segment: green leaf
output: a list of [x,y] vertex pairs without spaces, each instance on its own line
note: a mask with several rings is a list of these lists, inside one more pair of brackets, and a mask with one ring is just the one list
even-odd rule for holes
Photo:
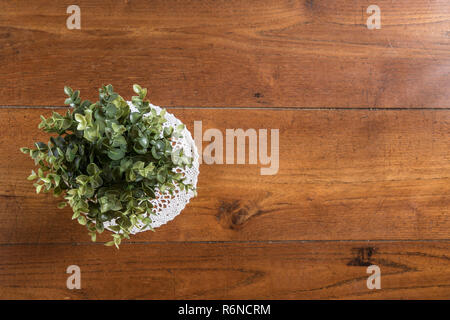
[[125,155],[125,152],[123,150],[116,148],[117,149],[113,149],[109,150],[107,154],[110,159],[114,160],[118,160],[122,159]]
[[112,128],[115,133],[120,134],[124,133],[126,130],[126,129],[123,125],[119,125],[115,123],[112,123]]
[[139,106],[142,105],[143,101],[140,97],[136,96],[133,96],[132,98],[132,102],[135,106]]
[[100,169],[98,167],[95,163],[91,163],[87,166],[87,170],[88,174],[92,176],[100,173]]
[[57,207],[60,209],[61,209],[67,206],[67,203],[65,202],[62,202],[58,203]]
[[169,138],[167,137],[171,137],[172,134],[174,129],[172,128],[174,127],[165,127],[164,130],[164,137]]
[[134,84],[133,87],[133,91],[137,94],[139,94],[142,90],[142,89],[138,84]]
[[96,223],[95,228],[96,226],[96,230],[98,233],[102,233],[104,231],[104,227],[103,223]]
[[89,177],[85,175],[80,175],[76,178],[76,182],[81,185],[85,185],[89,180]]
[[111,104],[108,104],[105,110],[105,116],[111,119],[115,119],[116,117],[117,111],[118,111],[116,106],[114,104],[110,103]]
[[70,97],[72,96],[73,92],[73,91],[70,87],[66,86],[64,88],[64,93]]
[[[108,196],[104,196],[99,199],[101,213],[104,213],[110,211],[116,211],[122,209],[122,207],[121,202],[114,196],[110,195]],[[99,215],[99,220],[103,222],[108,220],[110,218],[106,215],[107,216]]]
[[87,122],[85,116],[81,114],[76,114],[75,117],[75,119],[78,123],[77,130],[85,130],[87,126]]
[[72,220],[76,219],[80,216],[80,212],[77,211],[73,213],[75,214],[72,215]]
[[68,148],[66,150],[66,154],[65,152],[66,159],[68,162],[72,162],[75,158],[77,150],[76,151],[77,146],[74,146],[76,147],[74,149]]
[[159,170],[157,174],[157,178],[158,182],[163,183],[167,182],[166,181],[166,174],[163,170]]
[[36,148],[40,151],[47,151],[48,149],[47,145],[45,143],[41,142],[36,142],[35,144]]
[[61,179],[61,177],[57,175],[54,175],[53,178],[55,185],[55,186],[59,186]]
[[144,88],[139,92],[139,96],[142,100],[143,99],[146,97],[147,93],[147,89],[145,88]]
[[75,101],[79,99],[79,94],[81,93],[77,90],[73,92],[71,96],[71,98],[74,102]]
[[40,185],[36,186],[36,193],[39,194],[44,186],[45,185]]
[[130,115],[130,122],[133,124],[137,123],[142,117],[141,113],[137,112],[132,112]]
[[145,136],[138,138],[138,142],[143,148],[147,148],[149,143],[149,142],[146,136]]
[[154,145],[151,150],[152,156],[156,159],[160,159],[162,157],[163,153],[164,152],[158,151],[157,150],[157,149]]
[[159,140],[157,142],[156,140],[155,148],[156,146],[156,150],[160,151],[164,151],[165,149],[165,143],[163,141]]
[[32,170],[30,176],[28,176],[27,180],[31,180],[29,181],[36,179],[38,177],[34,170]]
[[113,241],[117,249],[119,249],[119,246],[121,242],[121,239],[119,235],[113,235],[114,239]]
[[82,225],[86,225],[86,223],[87,221],[85,216],[84,215],[80,215],[78,218],[78,223]]

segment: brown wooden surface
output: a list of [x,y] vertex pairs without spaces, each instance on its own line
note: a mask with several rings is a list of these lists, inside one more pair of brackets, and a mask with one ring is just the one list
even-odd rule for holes
[[425,1],[419,0],[376,1],[382,12],[382,27],[378,30],[368,30],[366,9],[374,1],[310,1],[267,0],[261,1],[187,1],[165,0],[102,1],[82,0],[75,2],[81,7],[81,30],[67,30],[66,25],[66,9],[74,1],[0,1],[0,96],[2,105],[63,105],[62,89],[65,84],[81,89],[82,93],[92,98],[97,94],[96,88],[103,83],[113,83],[119,91],[131,93],[131,83],[136,82],[150,88],[153,103],[166,106],[334,107],[338,108],[385,107],[437,108],[450,107],[450,94],[447,87],[450,69],[450,2],[446,0]]
[[[330,299],[431,298],[448,297],[450,286],[450,259],[448,255],[448,242],[372,242],[352,242],[348,243],[330,242],[303,243],[299,242],[277,243],[179,243],[166,243],[122,245],[120,250],[107,250],[101,245],[76,245],[66,244],[44,245],[9,245],[0,247],[0,278],[2,282],[2,296],[32,299],[114,299],[118,297],[130,299],[238,299],[297,299],[326,298]],[[76,263],[82,271],[81,290],[67,290],[64,286],[68,275],[64,272],[68,266]],[[382,269],[381,290],[368,290],[366,286],[367,277],[366,268],[372,264],[378,265]]]
[[[32,164],[30,159],[17,151],[18,147],[46,138],[35,129],[41,114],[50,114],[51,109],[1,109],[0,115],[7,125],[0,128],[0,145],[8,156],[0,160],[1,201],[0,206],[0,254],[3,297],[29,298],[203,298],[444,298],[450,294],[448,242],[450,238],[448,157],[449,113],[444,110],[343,110],[250,110],[170,109],[193,131],[193,120],[203,120],[203,130],[210,128],[280,128],[280,170],[276,176],[260,176],[258,165],[201,165],[199,195],[178,218],[156,231],[139,234],[117,252],[100,244],[91,244],[84,228],[70,221],[70,209],[58,210],[53,196],[35,195],[31,183],[24,181]],[[383,292],[369,291],[365,286],[368,262],[380,265],[383,271]],[[65,288],[65,268],[71,264],[80,265],[83,276],[83,290],[73,292]],[[103,234],[99,241],[107,241],[110,235]],[[363,242],[354,240],[383,240],[383,242]],[[137,272],[130,282],[128,272]],[[146,286],[137,285],[144,277]],[[197,278],[189,278],[193,270]]]
[[[280,168],[277,175],[260,176],[260,165],[201,165],[198,196],[177,219],[154,233],[144,233],[134,237],[134,241],[181,241],[282,240],[450,239],[450,165],[448,151],[450,147],[450,112],[442,110],[387,110],[383,111],[353,110],[235,110],[171,109],[173,113],[185,123],[192,133],[194,120],[202,120],[203,131],[214,127],[225,133],[225,128],[280,128]],[[0,243],[19,243],[89,241],[85,228],[70,221],[71,209],[57,210],[56,205],[59,200],[50,195],[36,195],[31,182],[25,181],[33,166],[33,160],[18,151],[21,146],[31,146],[32,141],[49,140],[36,129],[40,114],[50,115],[52,111],[44,109],[2,109],[0,116],[7,125],[0,128],[0,142],[7,157],[0,157],[0,180],[2,201],[0,205]]]
[[[381,8],[382,29],[369,31],[365,24],[370,1],[233,1],[143,1],[76,1],[81,8],[81,30],[66,30],[68,1],[0,1],[0,237],[0,299],[167,299],[240,299],[361,298],[450,299],[450,53],[450,3],[446,0],[376,1]],[[25,180],[34,163],[17,149],[48,138],[37,130],[40,115],[62,110],[64,84],[80,89],[84,98],[96,99],[98,85],[111,82],[127,99],[132,95],[131,85],[136,82],[150,89],[151,102],[168,108],[193,131],[193,121],[202,120],[204,129],[246,129],[280,129],[280,161],[278,175],[260,176],[261,165],[201,165],[198,189],[199,194],[175,220],[153,232],[142,233],[123,243],[119,251],[101,245],[110,238],[106,232],[99,237],[99,243],[91,243],[85,228],[70,220],[70,209],[56,210],[58,200],[48,195],[36,195],[30,182]],[[81,268],[82,290],[66,289],[66,267],[77,264]],[[375,263],[381,268],[381,290],[367,290],[367,266]]]

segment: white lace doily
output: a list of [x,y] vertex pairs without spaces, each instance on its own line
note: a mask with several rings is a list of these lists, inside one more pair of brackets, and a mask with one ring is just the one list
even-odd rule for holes
[[[162,195],[157,187],[156,190],[156,198],[150,201],[153,205],[152,212],[147,212],[147,216],[153,221],[148,228],[141,229],[142,225],[139,224],[132,229],[131,234],[149,230],[150,228],[156,228],[174,219],[186,206],[194,195],[193,190],[185,191],[176,186],[172,196],[167,190]],[[185,178],[183,183],[190,184],[196,188],[199,171],[199,155],[195,143],[189,130],[185,127],[181,133],[182,137],[178,138],[173,138],[174,143],[173,150],[182,149],[185,155],[193,158],[192,167],[180,168],[174,168],[173,171],[184,173]],[[183,123],[168,111],[164,116],[167,121],[163,125],[163,127],[171,127],[175,128]],[[116,225],[114,220],[104,223],[105,228],[111,231],[110,227]],[[150,104],[151,108],[155,110],[157,114],[160,114],[162,108]],[[131,102],[127,101],[132,112],[137,112],[138,110]]]

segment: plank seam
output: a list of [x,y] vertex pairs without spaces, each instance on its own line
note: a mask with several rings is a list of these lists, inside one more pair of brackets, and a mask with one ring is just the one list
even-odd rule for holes
[[[180,243],[189,244],[274,244],[307,243],[359,243],[363,242],[372,243],[415,243],[424,242],[428,243],[445,242],[450,242],[450,239],[389,239],[369,240],[346,239],[342,240],[261,240],[229,241],[141,241],[143,242],[135,241],[123,242],[123,244],[149,245],[174,244],[182,244]],[[107,242],[43,242],[41,243],[4,243],[0,244],[0,247],[24,246],[43,245],[41,246],[60,245],[71,245],[75,246],[94,245],[103,245]]]

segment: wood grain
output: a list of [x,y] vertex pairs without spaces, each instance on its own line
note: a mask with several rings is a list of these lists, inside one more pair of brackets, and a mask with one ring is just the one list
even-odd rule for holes
[[[119,251],[99,245],[0,245],[0,298],[33,299],[203,299],[333,299],[342,298],[377,299],[384,298],[399,299],[410,298],[431,299],[448,298],[450,294],[450,269],[449,242],[419,242],[369,242],[259,243],[166,243],[122,245]],[[67,266],[77,264],[81,270],[81,290],[70,290],[66,289]],[[381,290],[369,290],[366,285],[368,275],[365,269],[372,264],[379,265],[381,272]]]
[[[132,241],[207,241],[290,240],[391,240],[450,239],[450,164],[448,151],[450,147],[450,112],[445,110],[386,110],[382,111],[354,110],[257,110],[169,109],[193,131],[193,121],[202,120],[204,133],[208,128],[216,128],[225,133],[226,128],[280,129],[280,161],[278,175],[260,176],[260,165],[201,165],[198,195],[174,221],[156,231],[137,235]],[[0,243],[57,243],[90,242],[85,229],[70,220],[71,212],[69,208],[62,210],[56,208],[57,199],[50,195],[35,195],[32,183],[25,180],[33,166],[32,160],[18,151],[20,146],[30,146],[35,141],[49,141],[47,137],[36,129],[40,114],[49,115],[53,110],[33,109],[0,109],[0,117],[6,125],[0,127],[0,148],[6,156],[0,157]],[[99,240],[108,240],[106,235]]]
[[81,0],[77,2],[81,9],[81,30],[67,30],[66,25],[66,8],[73,3],[69,1],[40,0],[36,1],[1,1],[0,6],[0,105],[60,106],[64,100],[62,92],[64,84],[80,89],[86,98],[94,99],[101,84],[113,83],[120,92],[131,93],[131,85],[136,82],[150,88],[152,103],[166,106],[267,107],[398,108],[450,108],[450,92],[448,88],[450,66],[450,3],[446,0],[425,1],[417,0],[381,0],[376,3],[381,9],[382,28],[378,30],[368,30],[366,9],[373,2],[367,0],[305,1],[271,0],[257,1],[185,1],[167,0],[103,1]]
[[[375,3],[381,8],[382,29],[368,30],[366,9],[373,1],[265,0],[259,1],[221,0],[123,0],[79,0],[82,30],[66,29],[67,10],[71,0],[0,1],[0,223],[0,299],[395,299],[448,299],[450,295],[450,102],[450,1],[380,0]],[[202,120],[203,132],[214,127],[224,134],[226,129],[279,129],[280,161],[277,175],[261,176],[261,165],[200,165],[199,194],[175,220],[153,232],[140,233],[117,249],[103,247],[102,242],[110,240],[108,232],[101,235],[98,243],[91,243],[85,228],[70,220],[71,209],[56,210],[58,200],[49,195],[36,195],[31,182],[25,181],[34,163],[18,149],[49,138],[37,130],[40,115],[62,110],[64,84],[81,90],[83,97],[96,101],[97,87],[108,82],[129,99],[133,82],[149,88],[151,102],[168,108],[194,133],[193,122]],[[79,264],[82,275],[82,290],[66,289],[66,267]],[[367,266],[374,264],[381,268],[381,290],[367,290]]]

